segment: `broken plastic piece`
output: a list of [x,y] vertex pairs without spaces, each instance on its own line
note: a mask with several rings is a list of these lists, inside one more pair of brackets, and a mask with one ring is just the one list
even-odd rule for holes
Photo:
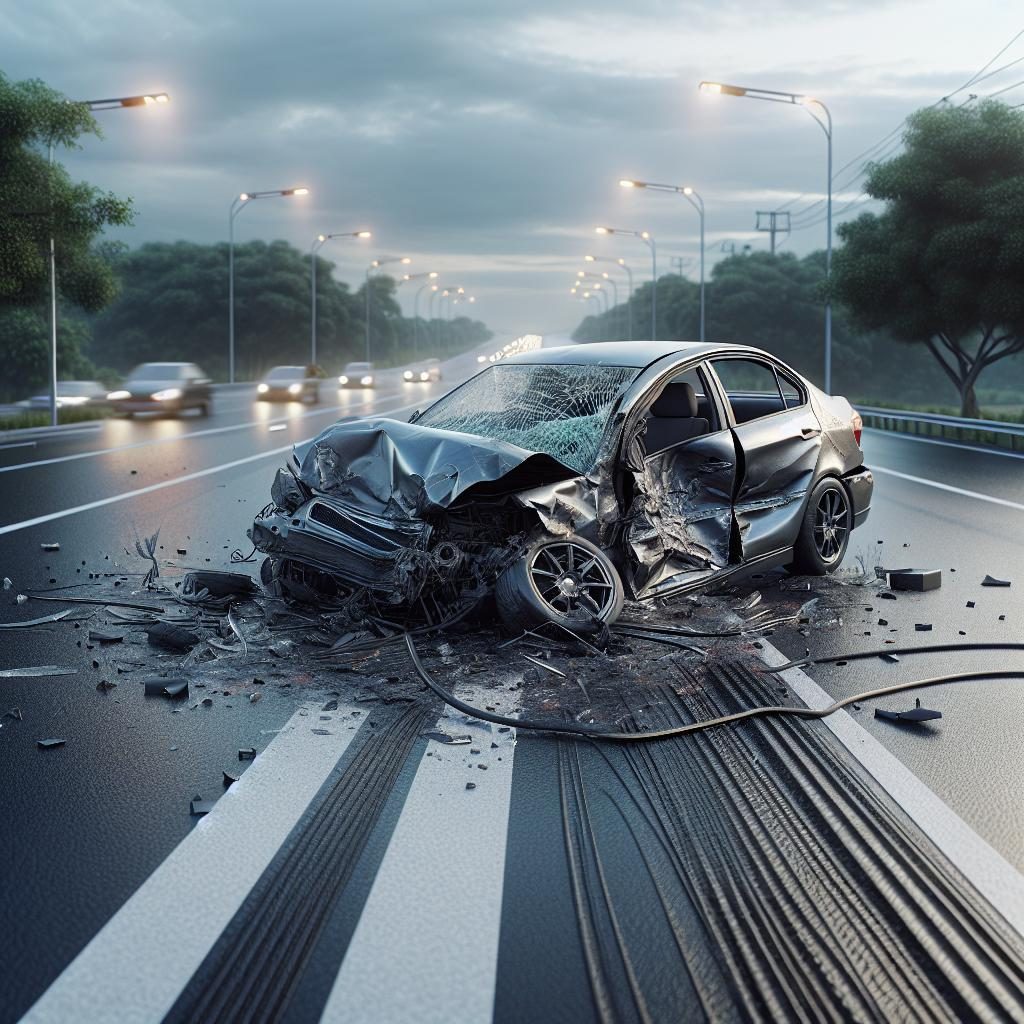
[[439,731],[428,731],[420,734],[423,736],[434,741],[448,745],[469,745],[472,741],[471,735],[452,735]]
[[999,579],[987,574],[981,582],[981,586],[992,587],[1010,587],[1012,581]]
[[48,543],[40,543],[41,550],[48,552],[54,552],[60,550],[60,544],[57,542],[52,542]]
[[927,591],[938,589],[941,585],[941,570],[935,569],[928,570],[918,569],[886,569],[887,585],[893,590],[916,591]]
[[223,770],[222,774],[223,776],[223,783],[226,789],[234,783],[238,781],[240,777],[240,773],[234,773]]
[[89,630],[89,640],[103,644],[123,641],[126,635],[125,633],[116,633],[111,631],[99,630]]
[[7,577],[3,577],[3,589],[8,590],[12,588],[13,584],[11,579]]
[[211,812],[215,804],[215,801],[209,800],[205,800],[198,794],[190,801],[190,814],[194,816],[202,816]]
[[49,749],[63,746],[66,741],[62,738],[47,738],[37,740],[37,747],[41,749]]
[[97,683],[96,689],[101,692],[107,692],[116,687],[117,684],[104,679]]
[[931,631],[933,627],[931,623],[915,623],[915,630],[920,632],[924,632]]
[[898,655],[891,653],[885,653],[881,655],[882,660],[891,663],[897,663],[901,660]]
[[942,712],[922,707],[920,699],[916,699],[914,708],[906,711],[889,711],[878,708],[874,711],[875,717],[889,720],[913,722],[921,722],[942,719]]
[[256,756],[257,753],[255,748],[242,748],[238,750],[238,758],[240,761],[247,760],[253,760]]
[[185,651],[190,649],[198,643],[200,638],[194,631],[182,626],[163,622],[158,622],[146,628],[147,636],[150,644],[173,650]]
[[145,695],[165,696],[175,698],[187,696],[189,688],[189,683],[187,679],[179,677],[153,678],[143,680]]

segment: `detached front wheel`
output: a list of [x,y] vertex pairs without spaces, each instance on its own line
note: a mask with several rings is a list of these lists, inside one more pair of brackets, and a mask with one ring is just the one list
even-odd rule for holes
[[577,633],[594,633],[617,619],[623,607],[624,588],[615,566],[604,552],[591,542],[576,536],[559,537],[543,534],[530,542],[522,555],[498,580],[495,589],[495,599],[499,615],[505,625],[514,630],[529,629],[553,621]]

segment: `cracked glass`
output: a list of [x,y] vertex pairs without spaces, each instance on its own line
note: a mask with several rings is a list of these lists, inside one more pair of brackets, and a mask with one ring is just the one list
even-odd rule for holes
[[584,474],[594,463],[609,413],[619,393],[634,379],[638,371],[632,367],[552,364],[509,364],[490,367],[436,403],[417,420],[420,425],[494,438],[530,451],[549,454],[572,469]]

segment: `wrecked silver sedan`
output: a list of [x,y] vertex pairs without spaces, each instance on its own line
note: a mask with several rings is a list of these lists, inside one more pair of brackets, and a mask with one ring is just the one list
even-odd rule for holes
[[580,633],[614,621],[626,598],[642,599],[694,590],[748,570],[788,564],[801,573],[824,574],[840,566],[851,532],[869,513],[873,482],[860,447],[860,418],[844,398],[826,395],[776,358],[755,348],[732,345],[630,342],[594,344],[530,351],[490,366],[405,423],[381,417],[342,419],[296,451],[274,480],[271,504],[258,515],[249,536],[266,556],[262,581],[295,598],[394,623],[438,622],[490,601],[505,624],[522,630],[551,620]]

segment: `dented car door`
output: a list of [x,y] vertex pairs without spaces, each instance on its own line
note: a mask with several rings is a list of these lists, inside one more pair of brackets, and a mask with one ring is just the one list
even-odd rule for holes
[[743,562],[793,545],[799,532],[806,494],[813,481],[821,444],[821,428],[804,391],[785,371],[766,359],[720,358],[711,363],[733,416],[740,468],[734,508]]

